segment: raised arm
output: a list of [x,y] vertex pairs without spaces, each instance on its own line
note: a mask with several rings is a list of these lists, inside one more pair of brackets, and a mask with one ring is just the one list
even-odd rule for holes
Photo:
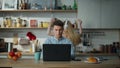
[[47,34],[51,36],[53,36],[54,35],[52,31],[52,24],[53,24],[56,19],[57,21],[57,18],[52,18],[47,29]]
[[78,24],[80,27],[79,28],[79,32],[81,36],[82,34],[82,20],[81,19],[77,19]]
[[47,29],[47,34],[51,36],[53,35],[52,32],[52,27],[49,25]]

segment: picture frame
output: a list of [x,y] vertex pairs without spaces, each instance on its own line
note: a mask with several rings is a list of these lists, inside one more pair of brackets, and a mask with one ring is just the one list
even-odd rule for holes
[[38,27],[38,24],[37,26],[38,22],[36,19],[31,19],[30,22],[30,27]]
[[17,10],[17,1],[19,0],[3,0],[2,5],[2,10]]

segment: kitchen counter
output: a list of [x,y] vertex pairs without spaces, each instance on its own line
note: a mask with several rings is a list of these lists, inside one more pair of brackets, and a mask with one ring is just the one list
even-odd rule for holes
[[120,68],[120,59],[108,60],[106,60],[100,63],[96,64],[85,63],[84,61],[69,61],[71,62],[66,61],[62,62],[64,61],[51,61],[47,62],[46,60],[46,62],[41,60],[39,62],[35,62],[34,59],[19,59],[16,61],[8,59],[0,59],[0,67],[5,67],[20,68],[46,68],[50,67],[54,68],[52,67],[57,68],[55,67],[64,68]]

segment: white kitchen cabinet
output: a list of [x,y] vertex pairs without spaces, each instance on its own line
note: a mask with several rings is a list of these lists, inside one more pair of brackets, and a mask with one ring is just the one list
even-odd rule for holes
[[83,24],[83,28],[100,28],[100,0],[78,0],[78,18],[82,19],[83,23],[82,26]]
[[101,0],[101,28],[120,28],[120,0]]
[[83,23],[83,28],[103,28],[101,29],[105,28],[105,29],[109,28],[111,29],[120,28],[120,6],[119,8],[120,4],[120,0],[78,0],[78,18],[82,19]]

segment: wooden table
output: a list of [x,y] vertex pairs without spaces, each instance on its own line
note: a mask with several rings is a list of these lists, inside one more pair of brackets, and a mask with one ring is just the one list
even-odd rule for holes
[[0,67],[5,67],[20,68],[59,68],[57,67],[62,68],[120,68],[120,60],[119,59],[113,60],[107,60],[102,62],[98,64],[94,64],[86,63],[83,61],[71,61],[69,62],[65,61],[67,62],[60,61],[56,62],[58,61],[52,61],[46,62],[41,60],[37,62],[34,61],[34,59],[20,59],[16,61],[15,61],[8,59],[0,59]]

